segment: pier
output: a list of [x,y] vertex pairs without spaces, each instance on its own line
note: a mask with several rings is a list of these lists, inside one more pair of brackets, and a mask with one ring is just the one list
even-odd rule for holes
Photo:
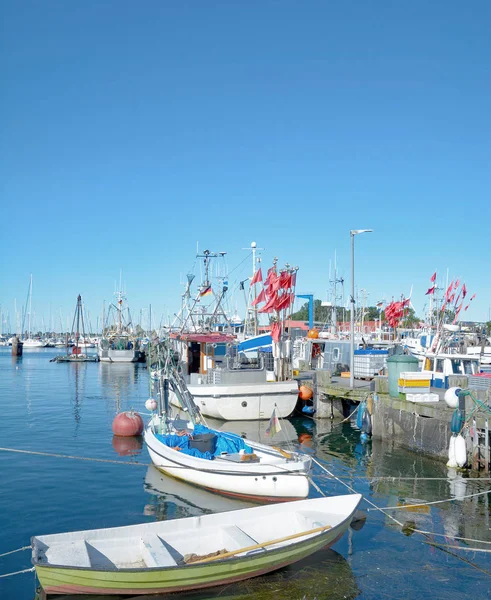
[[[442,460],[447,460],[450,440],[452,435],[450,426],[455,409],[448,407],[444,399],[445,389],[431,387],[431,392],[439,394],[439,402],[431,403],[416,403],[390,396],[388,390],[388,377],[379,376],[369,380],[356,379],[351,390],[349,378],[335,377],[328,371],[319,370],[300,373],[298,379],[313,386],[314,394],[315,420],[345,418],[356,409],[356,405],[371,395],[372,399],[372,437],[380,439],[394,441],[412,451],[428,454]],[[468,466],[477,471],[489,472],[491,468],[491,444],[489,428],[489,417],[484,410],[476,410],[476,403],[469,395],[462,399],[465,415],[472,416],[467,424],[466,438],[468,461]],[[487,390],[472,390],[472,395],[486,406],[491,406],[491,388]],[[449,381],[450,387],[468,388],[468,378],[464,376],[450,376]]]

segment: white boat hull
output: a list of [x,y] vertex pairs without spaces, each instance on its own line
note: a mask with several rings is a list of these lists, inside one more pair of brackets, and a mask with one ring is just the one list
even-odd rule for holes
[[128,363],[133,363],[138,361],[140,353],[136,350],[132,349],[127,350],[123,350],[103,349],[99,348],[98,351],[99,357],[101,362],[106,362],[113,363],[111,362]]
[[247,441],[261,459],[260,463],[234,462],[218,457],[212,460],[208,460],[184,454],[171,448],[160,442],[149,426],[145,432],[145,441],[153,464],[162,471],[167,474],[203,488],[231,496],[264,501],[285,501],[306,498],[309,491],[308,475],[311,463],[310,457],[304,456],[298,461],[287,461],[279,453],[273,452],[271,448]]
[[[298,385],[296,381],[285,381],[283,382],[273,382],[234,384],[229,385],[225,384],[211,385],[207,384],[195,385],[188,385],[188,389],[194,398],[194,401],[204,416],[227,421],[236,421],[269,419],[275,407],[277,416],[281,418],[286,418],[291,415],[295,408],[298,397]],[[179,401],[175,394],[171,392],[170,401],[175,406],[180,407]]]

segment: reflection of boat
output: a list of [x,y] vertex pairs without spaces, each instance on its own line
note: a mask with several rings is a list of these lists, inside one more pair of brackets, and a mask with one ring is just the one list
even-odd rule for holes
[[[152,397],[159,399],[158,410],[153,416],[145,431],[145,442],[153,463],[163,472],[193,484],[227,495],[258,501],[279,501],[296,500],[307,497],[309,488],[308,476],[311,465],[311,457],[295,452],[288,452],[249,440],[245,443],[241,437],[230,432],[214,430],[201,424],[198,410],[173,358],[174,354],[166,342],[161,342],[152,349],[153,357],[150,381]],[[169,406],[169,387],[177,395],[186,415],[186,420],[172,418],[172,410]],[[207,439],[208,447],[199,451],[196,447],[197,435]],[[277,420],[272,417],[270,427],[273,432],[277,428]]]
[[145,491],[158,497],[165,505],[165,519],[187,516],[199,515],[205,512],[211,512],[216,513],[251,506],[251,504],[238,499],[233,499],[218,495],[168,476],[159,471],[155,466],[150,465],[146,473],[144,485]]
[[355,494],[305,500],[278,505],[247,508],[235,511],[121,527],[32,537],[32,559],[41,585],[46,593],[111,593],[144,594],[191,590],[236,582],[279,569],[292,564],[334,543],[347,531],[362,495]]
[[281,431],[274,435],[265,433],[269,426],[268,421],[228,421],[226,422],[206,417],[206,424],[213,429],[220,431],[228,431],[248,440],[256,441],[264,444],[276,446],[281,445],[287,442],[297,442],[298,436],[295,428],[291,422],[285,419],[281,419]]

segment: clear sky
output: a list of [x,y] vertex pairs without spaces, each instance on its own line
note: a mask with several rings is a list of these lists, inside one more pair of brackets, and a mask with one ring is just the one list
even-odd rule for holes
[[[437,269],[439,285],[457,275],[476,296],[465,317],[487,321],[491,304],[491,3],[487,0],[380,1],[278,0],[99,1],[3,0],[0,9],[0,144],[1,226],[0,305],[14,323],[14,298],[20,311],[33,273],[33,307],[39,326],[53,314],[73,315],[77,293],[82,293],[94,326],[104,301],[111,302],[120,270],[133,314],[152,306],[155,319],[178,311],[183,278],[195,261],[196,248],[227,252],[231,293],[252,268],[244,249],[256,240],[267,267],[273,258],[299,266],[297,291],[326,299],[329,286],[329,263],[337,252],[338,275],[344,277],[347,297],[350,277],[350,229],[373,228],[374,232],[356,238],[356,287],[368,291],[368,304],[410,293],[417,312],[422,313],[430,277]],[[241,307],[241,296],[233,292],[231,301]]]

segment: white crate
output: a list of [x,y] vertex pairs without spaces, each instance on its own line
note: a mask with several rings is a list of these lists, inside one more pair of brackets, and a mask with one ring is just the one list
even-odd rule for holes
[[439,402],[439,395],[436,393],[424,393],[420,394],[408,393],[406,395],[406,401],[417,403],[435,403]]
[[402,386],[398,386],[398,389],[399,393],[412,394],[416,395],[429,394],[430,392],[430,387],[416,387]]
[[419,371],[415,372],[401,372],[398,379],[415,380],[431,380],[432,376],[431,372],[424,372]]

